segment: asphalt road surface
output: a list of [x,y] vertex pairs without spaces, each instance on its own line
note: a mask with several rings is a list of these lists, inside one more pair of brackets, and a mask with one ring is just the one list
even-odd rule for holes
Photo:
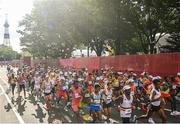
[[[76,123],[77,121],[72,111],[71,110],[67,111],[65,111],[63,107],[61,105],[57,106],[54,110],[48,113],[45,108],[45,104],[43,98],[38,102],[36,102],[33,96],[27,96],[27,100],[22,97],[17,98],[17,92],[13,101],[11,98],[11,92],[7,94],[8,85],[7,82],[6,72],[6,68],[0,68],[0,124],[3,123],[18,123],[22,124],[29,123],[53,123],[57,124],[62,123]],[[170,113],[170,106],[168,103],[166,106],[166,112],[168,123],[180,123],[180,116],[171,116]],[[112,118],[110,119],[112,123],[120,123],[122,122],[116,107],[113,107],[113,109]],[[161,121],[158,115],[154,114],[156,115],[153,115],[153,118],[156,123],[160,123]],[[139,116],[146,113],[140,110],[137,110],[133,112],[138,116]],[[178,100],[177,106],[177,110],[180,111],[180,103]],[[138,122],[142,123],[146,123],[148,121],[146,120],[143,120]],[[85,123],[88,121],[86,121],[82,119],[80,123]]]

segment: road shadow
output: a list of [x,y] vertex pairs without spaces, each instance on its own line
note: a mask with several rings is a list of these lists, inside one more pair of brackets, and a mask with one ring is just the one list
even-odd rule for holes
[[37,104],[37,109],[35,110],[36,112],[36,114],[31,114],[36,118],[38,118],[40,123],[43,123],[44,122],[43,119],[44,118],[46,117],[46,113],[43,113],[43,109],[38,105],[40,104]]
[[3,109],[6,109],[6,112],[9,112],[12,108],[10,104],[9,103],[3,107],[5,108]]
[[52,124],[59,122],[57,123],[62,122],[60,123],[66,122],[63,118],[63,114],[59,114],[62,112],[59,112],[61,111],[57,112],[57,108],[51,108],[51,109],[47,111],[48,110],[44,107],[43,107],[47,112],[48,113],[47,117],[48,115],[48,120],[47,118],[48,123],[54,123]]
[[28,101],[34,105],[37,105],[37,103],[34,96],[33,95],[29,95],[29,98],[27,98],[31,101]]
[[25,110],[26,100],[23,100],[22,102],[22,97],[18,97],[16,101],[17,105],[17,110],[20,115],[23,115],[23,113]]
[[7,95],[11,92],[11,88],[7,88],[9,89],[5,89],[7,90],[5,91]]
[[[51,112],[48,113],[48,122],[51,123],[57,123],[55,122],[59,123],[57,122],[66,123],[72,123],[72,122],[75,123],[82,123],[84,122],[82,118],[80,117],[77,121],[77,119],[73,112],[71,112],[71,111],[68,107],[68,111],[65,111],[63,107],[63,106],[58,107],[60,108],[53,108]],[[70,120],[71,122],[69,122]]]
[[41,96],[40,98],[40,102],[44,105],[45,105],[45,101],[44,96]]

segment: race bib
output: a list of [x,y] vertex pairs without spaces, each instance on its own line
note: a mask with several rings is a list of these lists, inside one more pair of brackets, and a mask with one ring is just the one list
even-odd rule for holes
[[65,90],[68,88],[65,86],[63,86],[62,89]]
[[130,109],[126,109],[122,108],[121,107],[120,112],[121,117],[131,117],[132,110]]
[[75,94],[75,98],[79,98],[80,97],[79,93],[75,93],[74,96]]
[[176,85],[173,85],[172,88],[175,89],[176,89]]
[[110,95],[108,95],[107,98],[107,100],[111,100],[112,96]]
[[106,101],[106,105],[107,104],[111,103],[112,100],[111,99],[107,99]]
[[126,109],[125,112],[126,115],[128,115],[132,113],[132,109]]
[[85,97],[90,97],[90,95],[91,94],[87,93],[86,92]]
[[25,84],[25,80],[22,80],[20,84]]
[[94,103],[99,104],[100,104],[100,100],[94,100]]

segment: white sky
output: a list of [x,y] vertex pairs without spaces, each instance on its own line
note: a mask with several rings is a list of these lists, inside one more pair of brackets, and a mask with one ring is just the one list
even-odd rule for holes
[[8,20],[10,27],[9,26],[10,37],[11,47],[12,45],[13,49],[19,52],[20,52],[20,42],[19,38],[20,36],[16,31],[18,28],[18,22],[23,19],[23,17],[26,13],[30,13],[33,6],[33,1],[35,0],[0,0],[0,44],[4,43],[3,42],[4,28],[3,26],[5,21],[5,15],[7,12],[8,16]]

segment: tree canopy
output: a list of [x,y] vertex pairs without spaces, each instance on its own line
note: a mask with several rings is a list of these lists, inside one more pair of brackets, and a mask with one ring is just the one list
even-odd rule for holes
[[7,61],[15,59],[20,59],[21,55],[20,57],[20,54],[15,51],[11,48],[3,45],[0,45],[0,61]]
[[114,55],[118,55],[127,53],[135,54],[138,52],[150,53],[152,54],[156,52],[155,47],[160,38],[167,34],[180,31],[180,25],[179,23],[180,19],[179,4],[178,0],[108,0],[38,0],[34,2],[34,6],[31,13],[24,16],[24,19],[20,21],[19,25],[19,29],[17,32],[21,34],[21,46],[23,46],[23,50],[30,52],[34,57],[47,58],[47,57],[56,58],[60,57],[63,58],[67,58],[71,57],[72,51],[83,46],[87,46],[96,52],[98,56],[101,56],[102,51],[107,50],[102,47],[108,44],[113,50]]

